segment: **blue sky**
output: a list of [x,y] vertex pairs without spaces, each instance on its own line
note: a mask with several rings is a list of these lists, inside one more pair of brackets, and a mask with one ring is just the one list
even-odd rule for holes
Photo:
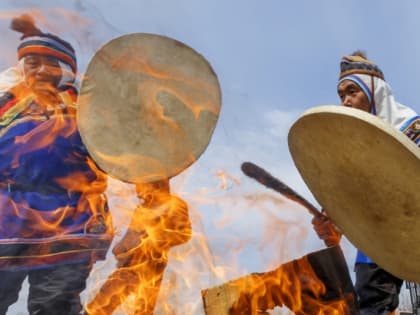
[[[197,286],[192,288],[183,282],[185,295],[171,298],[193,304],[189,309],[195,314],[202,314],[198,290],[250,272],[268,270],[284,262],[323,247],[311,230],[310,217],[305,210],[269,191],[240,174],[240,164],[244,161],[252,161],[262,166],[300,192],[308,199],[315,202],[296,170],[287,148],[287,133],[291,125],[304,110],[317,105],[338,104],[336,87],[340,57],[360,48],[381,67],[398,100],[420,112],[420,102],[417,91],[420,84],[420,63],[417,59],[420,49],[418,13],[420,6],[415,0],[394,2],[356,0],[352,1],[307,0],[285,1],[278,0],[208,1],[187,0],[53,1],[14,0],[1,2],[0,29],[3,36],[3,56],[0,65],[5,68],[15,62],[15,48],[18,42],[18,35],[7,28],[11,17],[16,13],[31,12],[36,16],[42,29],[62,35],[74,45],[78,53],[79,69],[83,71],[94,52],[112,38],[129,33],[142,32],[161,34],[177,39],[192,47],[208,59],[218,76],[223,94],[222,109],[215,132],[207,150],[193,166],[173,180],[173,190],[189,201],[196,234],[193,244],[183,250],[194,248],[196,257],[183,263],[188,266],[201,266],[203,273],[195,273]],[[115,188],[111,193],[119,207],[123,208],[127,203],[121,203],[120,184],[112,181],[111,186]],[[174,275],[183,271],[181,260],[174,259],[169,274]],[[350,266],[354,257],[354,250],[345,242],[344,247]],[[230,266],[222,277],[211,272],[211,264],[220,269]],[[184,312],[185,303],[173,303],[177,315]],[[206,239],[206,247],[198,249],[198,239]],[[20,302],[14,310],[24,313],[24,303]],[[220,173],[229,175],[225,185],[220,179]],[[133,206],[131,198],[126,207]],[[207,256],[205,248],[212,254]]]

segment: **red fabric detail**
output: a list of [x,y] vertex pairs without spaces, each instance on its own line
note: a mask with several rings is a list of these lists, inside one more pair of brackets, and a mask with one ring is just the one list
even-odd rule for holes
[[3,116],[5,112],[6,112],[17,103],[17,99],[15,98],[11,100],[4,105],[0,108],[0,116]]

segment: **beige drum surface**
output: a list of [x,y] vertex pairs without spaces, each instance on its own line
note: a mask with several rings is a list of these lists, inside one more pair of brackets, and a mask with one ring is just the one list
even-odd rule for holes
[[338,106],[319,106],[306,111],[291,127],[288,138],[290,152],[299,172],[319,203],[352,243],[379,265],[394,275],[404,279],[420,282],[420,149],[405,135],[375,116],[355,109]]
[[107,43],[94,56],[90,62],[82,82],[78,106],[78,122],[82,139],[96,163],[107,173],[121,180],[129,182],[148,182],[174,176],[196,161],[206,148],[210,140],[219,115],[221,104],[221,92],[217,77],[207,60],[194,50],[179,41],[160,35],[137,33],[122,36]]

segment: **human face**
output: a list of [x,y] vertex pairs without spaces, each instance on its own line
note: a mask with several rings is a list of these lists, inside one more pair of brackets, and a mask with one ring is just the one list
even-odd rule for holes
[[367,95],[363,91],[358,84],[350,80],[343,80],[338,87],[338,94],[340,98],[342,105],[362,110],[370,113],[370,104]]
[[27,55],[24,59],[23,67],[25,78],[26,83],[35,94],[55,94],[59,83],[63,73],[58,61],[54,58],[46,56],[36,55]]

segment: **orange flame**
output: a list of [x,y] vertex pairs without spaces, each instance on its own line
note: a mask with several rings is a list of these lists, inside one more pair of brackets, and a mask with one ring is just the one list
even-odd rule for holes
[[117,59],[110,61],[111,68],[121,71],[127,71],[144,75],[150,79],[143,85],[139,85],[139,96],[146,94],[151,103],[146,102],[146,107],[148,103],[155,110],[160,110],[161,106],[154,101],[159,100],[159,94],[166,93],[176,98],[193,113],[196,120],[202,111],[209,111],[217,115],[219,110],[215,105],[217,102],[216,98],[219,94],[214,85],[206,82],[194,76],[195,73],[188,74],[182,73],[175,68],[171,67],[165,68],[161,65],[153,64],[149,62],[153,60],[151,53],[147,48],[140,45],[135,45],[137,46],[127,50]]
[[37,25],[41,26],[56,33],[67,32],[69,26],[84,28],[92,22],[90,20],[74,11],[67,9],[57,7],[53,8],[45,8],[41,9],[33,8],[28,8],[17,10],[10,10],[6,12],[0,12],[0,19],[9,21],[14,18],[22,14],[27,14],[31,16],[36,21]]
[[144,204],[139,206],[135,212],[127,233],[122,241],[112,250],[118,261],[118,269],[111,274],[103,285],[98,293],[92,301],[88,303],[86,309],[89,314],[95,315],[110,314],[130,297],[136,303],[132,303],[132,313],[137,314],[152,314],[157,300],[164,271],[168,261],[168,252],[171,247],[184,243],[191,238],[191,226],[189,221],[187,204],[181,199],[170,194],[165,184],[160,185],[164,187],[156,187],[156,184],[137,185],[137,193],[143,197]]
[[[245,272],[237,265],[227,267],[233,261],[224,261],[212,253],[203,227],[198,226],[193,235],[188,212],[194,211],[194,207],[189,206],[181,199],[170,194],[166,183],[160,182],[158,186],[152,184],[138,185],[137,191],[143,203],[137,206],[133,214],[125,208],[121,214],[127,222],[132,218],[124,238],[112,250],[117,259],[117,268],[107,279],[95,282],[97,294],[86,305],[87,312],[93,315],[112,314],[120,306],[127,309],[127,314],[152,314],[160,298],[165,301],[157,306],[162,314],[195,314],[202,306],[198,295],[203,283],[224,281],[234,274]],[[243,281],[234,281],[233,286],[243,294],[238,296],[238,308],[244,298],[252,310],[272,308],[276,305],[287,305],[297,314],[307,307],[319,308],[318,314],[342,314],[345,307],[342,301],[336,301],[327,305],[319,302],[318,298],[325,293],[325,287],[320,283],[312,270],[303,261],[297,263],[298,269],[282,267],[266,274],[255,274]],[[137,60],[135,64],[123,64],[130,67],[130,71],[141,71],[164,82],[163,86],[150,83],[147,88],[152,87],[152,92],[146,92],[146,86],[138,87],[138,95],[151,94],[146,106],[154,107],[155,124],[151,127],[159,130],[159,122],[163,120],[168,121],[159,103],[159,99],[172,95],[185,105],[196,121],[205,110],[215,114],[212,97],[215,93],[210,87],[196,82],[193,77],[184,78],[179,82],[171,80],[171,74],[166,71],[143,63],[139,70]],[[250,196],[242,193],[235,196],[232,190],[229,197],[214,196],[212,191],[205,191],[204,196],[199,193],[189,198],[189,203],[197,203],[196,208],[208,205],[222,205],[230,211],[218,221],[220,230],[251,214],[250,208],[256,208],[271,219],[271,215],[264,205],[266,201],[277,203],[276,206],[284,206],[283,201],[264,194],[253,195],[252,201],[246,199]],[[20,214],[17,209],[16,215],[29,217],[35,227],[41,227],[49,233],[62,234],[69,232],[58,228],[65,218],[81,215],[86,203],[97,204],[98,200],[92,200],[90,192],[101,191],[104,187],[92,187],[84,179],[83,174],[76,173],[69,177],[57,178],[57,183],[68,191],[85,191],[85,197],[76,209],[68,208],[61,209],[41,215],[26,206],[26,214]],[[63,117],[49,123],[15,140],[19,143],[33,144],[22,149],[22,154],[48,146],[59,136],[67,137],[76,131],[76,126]],[[231,236],[229,240],[236,245],[236,251],[222,253],[226,256],[239,256],[238,252],[246,246],[249,240]],[[239,181],[225,172],[220,172],[216,175],[223,181],[219,188],[225,189],[230,181],[238,187]],[[193,288],[197,296],[187,301],[183,300],[181,290],[186,287]],[[298,220],[283,220],[281,228],[275,231],[280,236]],[[206,90],[206,97],[191,100],[191,95],[197,97],[192,90]],[[109,156],[109,159],[115,159],[117,164],[132,164],[122,157]],[[310,300],[301,300],[302,291],[314,292]],[[176,248],[170,252],[170,248],[188,241],[194,235],[192,240],[180,250]],[[272,231],[266,232],[265,240],[274,244]],[[191,220],[198,225],[201,218],[196,210]],[[235,212],[232,200],[246,202],[239,205],[240,210]],[[179,132],[177,122],[170,122],[174,133]],[[110,216],[105,216],[106,226],[111,227]],[[95,167],[98,178],[103,178],[104,174]],[[167,284],[163,286],[166,267],[176,268],[166,270]],[[38,137],[46,130],[50,131],[47,137]],[[126,192],[121,192],[118,197],[127,198]],[[183,84],[185,89],[180,91],[175,88]],[[307,282],[298,282],[298,277],[307,279]],[[183,312],[179,313],[173,305],[177,305]],[[189,161],[195,160],[195,155],[191,154]],[[56,115],[60,111],[54,107],[53,111]],[[120,67],[116,59],[113,66]],[[18,160],[14,159],[14,165],[18,167]],[[93,217],[103,215],[103,213],[95,213]],[[44,18],[43,13],[38,13],[40,18]],[[185,283],[177,282],[180,277]],[[76,21],[86,21],[77,17]],[[43,110],[50,110],[47,105]],[[141,55],[137,50],[135,56]],[[273,257],[280,254],[271,253]],[[170,259],[172,266],[167,265]]]
[[255,273],[229,282],[219,287],[203,290],[204,305],[207,315],[223,315],[260,314],[281,306],[285,306],[291,310],[294,314],[301,315],[335,315],[350,314],[348,302],[353,308],[355,301],[352,292],[335,292],[332,296],[327,296],[327,291],[326,287],[314,270],[306,256],[285,264],[272,271],[264,273]]
[[229,185],[228,183],[231,182],[232,184],[239,185],[240,183],[240,181],[232,176],[230,175],[226,172],[222,170],[219,170],[216,174],[217,177],[220,178],[221,182],[219,186],[222,189],[227,189]]
[[[21,99],[22,108],[21,109],[24,116],[27,111],[31,115],[36,114],[38,118],[33,118],[42,120],[42,123],[25,134],[14,137],[14,144],[18,145],[19,149],[15,150],[12,157],[11,166],[16,169],[19,167],[19,158],[24,155],[42,149],[51,147],[58,137],[68,138],[78,132],[74,115],[75,108],[68,103],[69,99],[63,99],[69,95],[52,94],[47,96],[32,93],[23,82],[12,89],[13,94],[17,96],[17,99]],[[95,182],[96,186],[91,183],[81,171],[62,178],[58,177],[55,180],[59,187],[66,190],[69,194],[73,192],[84,192],[79,204],[76,208],[72,207],[68,207],[58,208],[53,211],[43,211],[35,210],[23,202],[14,206],[15,210],[15,216],[25,218],[29,227],[28,234],[23,236],[29,238],[34,236],[29,233],[37,233],[42,230],[44,236],[65,234],[73,231],[60,226],[64,219],[71,217],[75,219],[83,214],[86,208],[85,203],[89,203],[93,205],[103,204],[104,201],[92,200],[92,198],[102,198],[94,192],[103,192],[106,187],[106,177],[96,166],[91,159],[87,161],[99,180]],[[3,134],[13,127],[15,123],[11,122],[0,131]],[[71,106],[65,110],[58,105],[61,101]],[[83,226],[73,226],[72,229],[77,230],[83,229]],[[102,215],[105,219],[107,216],[103,213],[94,213],[93,216]],[[11,188],[15,184],[11,181],[7,183]],[[96,209],[98,206],[92,206],[91,209]],[[32,102],[36,99],[36,105]],[[71,157],[69,157],[69,163],[71,163]],[[21,106],[19,103],[16,107]],[[109,227],[110,221],[107,222]],[[52,117],[55,119],[48,119]]]

